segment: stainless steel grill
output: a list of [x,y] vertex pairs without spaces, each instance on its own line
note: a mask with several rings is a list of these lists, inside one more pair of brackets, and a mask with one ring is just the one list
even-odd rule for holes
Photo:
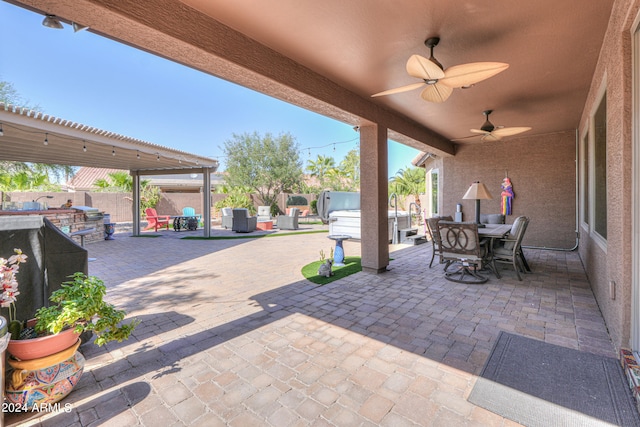
[[87,220],[99,220],[103,219],[104,216],[105,215],[96,208],[87,206],[73,206],[73,208],[84,212],[85,215]]

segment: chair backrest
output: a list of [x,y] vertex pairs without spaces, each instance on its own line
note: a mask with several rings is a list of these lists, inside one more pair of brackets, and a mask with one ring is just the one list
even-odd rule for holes
[[145,212],[147,218],[153,217],[157,217],[158,216],[156,210],[153,208],[147,208],[146,207]]
[[478,234],[477,224],[469,222],[458,222],[439,220],[438,227],[441,249],[444,259],[457,259],[478,260],[482,260],[482,250]]
[[257,213],[258,216],[261,217],[270,217],[270,206],[258,206]]
[[235,224],[236,219],[241,220],[247,220],[245,219],[249,217],[249,214],[248,209],[244,208],[236,208],[232,210],[232,214]]
[[510,240],[516,240],[514,241],[508,241],[504,242],[504,248],[511,251],[515,247],[519,247],[522,240],[528,224],[529,220],[526,216],[520,216],[515,219],[507,238]]
[[225,207],[221,209],[223,217],[224,216],[232,216],[233,212],[232,208],[230,207]]
[[298,208],[291,208],[288,215],[293,217],[297,217],[299,215],[300,211]]
[[430,234],[432,239],[432,243],[439,248],[440,244],[440,239],[438,227],[438,223],[442,220],[447,221],[451,221],[454,219],[450,216],[434,216],[436,217],[427,218],[426,223],[427,221],[427,226],[429,234]]
[[480,222],[483,224],[504,224],[505,222],[505,215],[501,214],[480,214]]
[[183,209],[182,208],[183,216],[194,216],[196,215],[195,210],[193,207],[185,207]]

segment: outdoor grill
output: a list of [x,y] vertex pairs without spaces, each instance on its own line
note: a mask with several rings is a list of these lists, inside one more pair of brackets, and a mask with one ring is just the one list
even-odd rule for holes
[[103,219],[104,216],[105,215],[96,208],[87,206],[73,206],[73,208],[84,212],[85,215],[87,220],[99,220]]

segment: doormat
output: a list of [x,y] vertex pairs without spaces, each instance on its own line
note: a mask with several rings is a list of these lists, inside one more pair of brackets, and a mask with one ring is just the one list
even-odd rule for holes
[[618,359],[583,352],[508,333],[502,331],[468,399],[472,403],[504,417],[529,427],[566,426],[640,426],[640,416],[635,406],[635,402]]

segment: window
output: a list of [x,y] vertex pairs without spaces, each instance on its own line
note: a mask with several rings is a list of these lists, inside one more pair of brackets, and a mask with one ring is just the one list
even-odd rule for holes
[[605,91],[593,118],[593,156],[594,160],[593,179],[592,181],[594,188],[593,210],[594,208],[593,230],[606,240],[607,236],[607,150],[606,146],[607,140],[607,122],[606,99],[606,91]]
[[438,169],[433,169],[430,174],[431,180],[430,179],[431,188],[431,211],[433,217],[439,214],[438,203],[439,193],[438,189],[439,185],[438,181],[439,171]]

